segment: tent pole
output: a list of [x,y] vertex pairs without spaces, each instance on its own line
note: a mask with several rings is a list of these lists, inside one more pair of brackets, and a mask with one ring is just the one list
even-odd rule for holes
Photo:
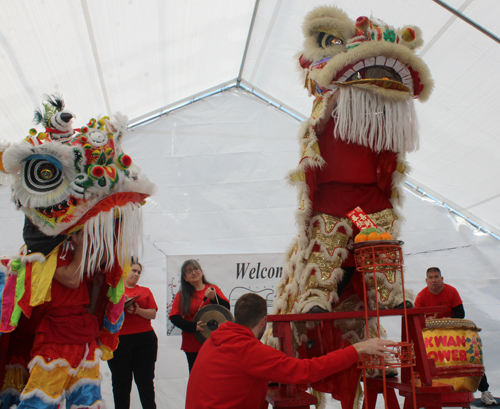
[[469,18],[459,11],[453,8],[443,1],[441,0],[433,0],[433,1],[447,10],[456,16],[475,28],[498,43],[500,44],[500,38],[493,33],[488,30]]
[[500,242],[500,236],[480,225],[476,222],[470,218],[456,210],[442,201],[431,195],[427,193],[423,190],[409,181],[405,181],[405,188],[407,189],[411,188],[422,196],[426,198],[431,200],[440,206],[444,207],[447,210],[465,221],[479,232],[491,236]]
[[243,55],[242,60],[240,66],[240,68],[236,82],[236,87],[240,87],[241,80],[242,78],[242,74],[244,67],[248,50],[252,34],[255,21],[260,1],[261,0],[256,0],[251,21]]

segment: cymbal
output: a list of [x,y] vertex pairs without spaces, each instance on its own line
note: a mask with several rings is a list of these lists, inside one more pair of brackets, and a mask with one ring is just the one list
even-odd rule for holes
[[195,322],[203,321],[201,323],[205,324],[204,331],[196,331],[194,335],[195,335],[196,339],[202,343],[209,338],[211,333],[217,329],[223,323],[227,321],[234,322],[234,319],[230,311],[226,308],[220,305],[216,304],[211,304],[205,306],[198,311],[195,316],[193,320]]

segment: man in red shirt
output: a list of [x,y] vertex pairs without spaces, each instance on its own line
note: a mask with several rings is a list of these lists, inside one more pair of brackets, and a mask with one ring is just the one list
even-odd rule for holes
[[444,306],[448,307],[448,311],[444,313],[436,313],[434,318],[442,318],[446,317],[455,318],[464,318],[465,314],[461,298],[457,290],[450,285],[444,283],[444,279],[441,275],[440,269],[436,267],[430,267],[426,273],[426,280],[427,287],[422,290],[417,296],[415,302],[415,307]]
[[319,358],[309,359],[299,359],[287,356],[282,352],[262,343],[260,339],[266,330],[267,320],[267,302],[257,294],[249,293],[239,298],[235,306],[235,323],[226,322],[220,326],[202,346],[190,375],[187,390],[186,409],[223,409],[227,408],[250,409],[260,408],[265,400],[268,385],[270,381],[282,383],[301,384],[316,382],[334,373],[342,371],[357,362],[361,353],[373,354],[383,356],[392,350],[386,347],[395,343],[392,341],[375,338],[355,344],[344,349],[331,352]]
[[[466,316],[461,298],[457,290],[453,287],[444,283],[444,279],[439,268],[435,267],[427,268],[426,277],[426,281],[427,287],[422,290],[417,296],[415,302],[415,307],[421,307],[444,306],[448,307],[448,311],[444,313],[436,313],[433,318],[457,318],[462,319]],[[498,404],[489,390],[489,386],[487,379],[486,374],[484,374],[477,389],[481,392],[481,402],[488,406]]]

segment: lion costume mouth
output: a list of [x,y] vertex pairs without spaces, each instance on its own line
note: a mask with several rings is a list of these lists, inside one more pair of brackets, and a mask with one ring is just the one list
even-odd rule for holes
[[410,94],[413,93],[409,86],[404,84],[399,73],[390,68],[381,66],[373,66],[371,67],[363,68],[353,74],[344,82],[338,81],[331,83],[338,86],[355,85],[361,85],[368,84],[375,85],[378,87],[388,89],[388,90],[406,92]]
[[119,218],[119,210],[129,205],[141,207],[139,206],[145,203],[146,199],[151,195],[135,192],[118,192],[107,197],[97,203],[86,213],[79,219],[77,223],[61,233],[64,234],[72,233],[82,228],[86,222],[102,213],[110,212],[114,210],[116,214],[115,217]]
[[348,79],[346,82],[350,82],[355,80],[368,79],[385,79],[400,82],[402,82],[401,76],[393,69],[388,67],[382,66],[372,66],[370,67],[362,68],[350,77]]
[[332,81],[331,85],[340,86],[346,86],[370,84],[382,88],[390,90],[403,92],[414,95],[414,78],[416,74],[411,68],[394,59],[380,56],[370,58],[358,61],[343,68]]
[[[411,93],[410,87],[404,84],[400,74],[392,68],[377,65],[363,68],[357,71],[353,74],[344,82],[335,82],[334,85],[345,85],[368,84],[372,84],[382,88],[410,93]],[[410,75],[405,72],[409,70],[405,67],[401,68],[402,74]]]

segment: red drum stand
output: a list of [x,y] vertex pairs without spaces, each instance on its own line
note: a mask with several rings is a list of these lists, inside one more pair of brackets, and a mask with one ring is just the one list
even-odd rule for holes
[[[310,321],[333,321],[343,319],[364,318],[366,323],[366,334],[369,335],[368,322],[369,318],[376,318],[377,322],[378,336],[380,336],[380,317],[401,316],[401,341],[394,347],[390,359],[367,355],[362,356],[358,364],[363,373],[364,393],[364,405],[366,409],[375,409],[378,394],[383,394],[386,409],[401,409],[395,391],[404,398],[404,409],[455,407],[469,407],[474,398],[472,393],[455,391],[452,386],[432,379],[437,373],[433,358],[428,358],[422,333],[425,323],[425,315],[447,311],[446,307],[406,308],[405,302],[402,309],[379,310],[377,301],[375,310],[368,310],[366,278],[373,281],[376,290],[377,274],[387,274],[389,270],[401,274],[402,286],[404,295],[403,258],[400,241],[378,241],[353,244],[358,273],[363,274],[365,311],[358,311],[306,314],[269,315],[267,321],[273,323],[273,335],[279,339],[280,349],[289,356],[293,355],[291,322]],[[270,403],[273,408],[289,408],[302,409],[309,408],[317,402],[316,398],[300,389],[295,385],[277,385],[269,387],[266,401],[262,407],[266,409]],[[385,373],[388,368],[397,368],[401,371],[398,377],[386,378]],[[366,371],[375,369],[382,373],[382,378],[368,378]],[[420,380],[419,386],[414,385],[416,375]]]

